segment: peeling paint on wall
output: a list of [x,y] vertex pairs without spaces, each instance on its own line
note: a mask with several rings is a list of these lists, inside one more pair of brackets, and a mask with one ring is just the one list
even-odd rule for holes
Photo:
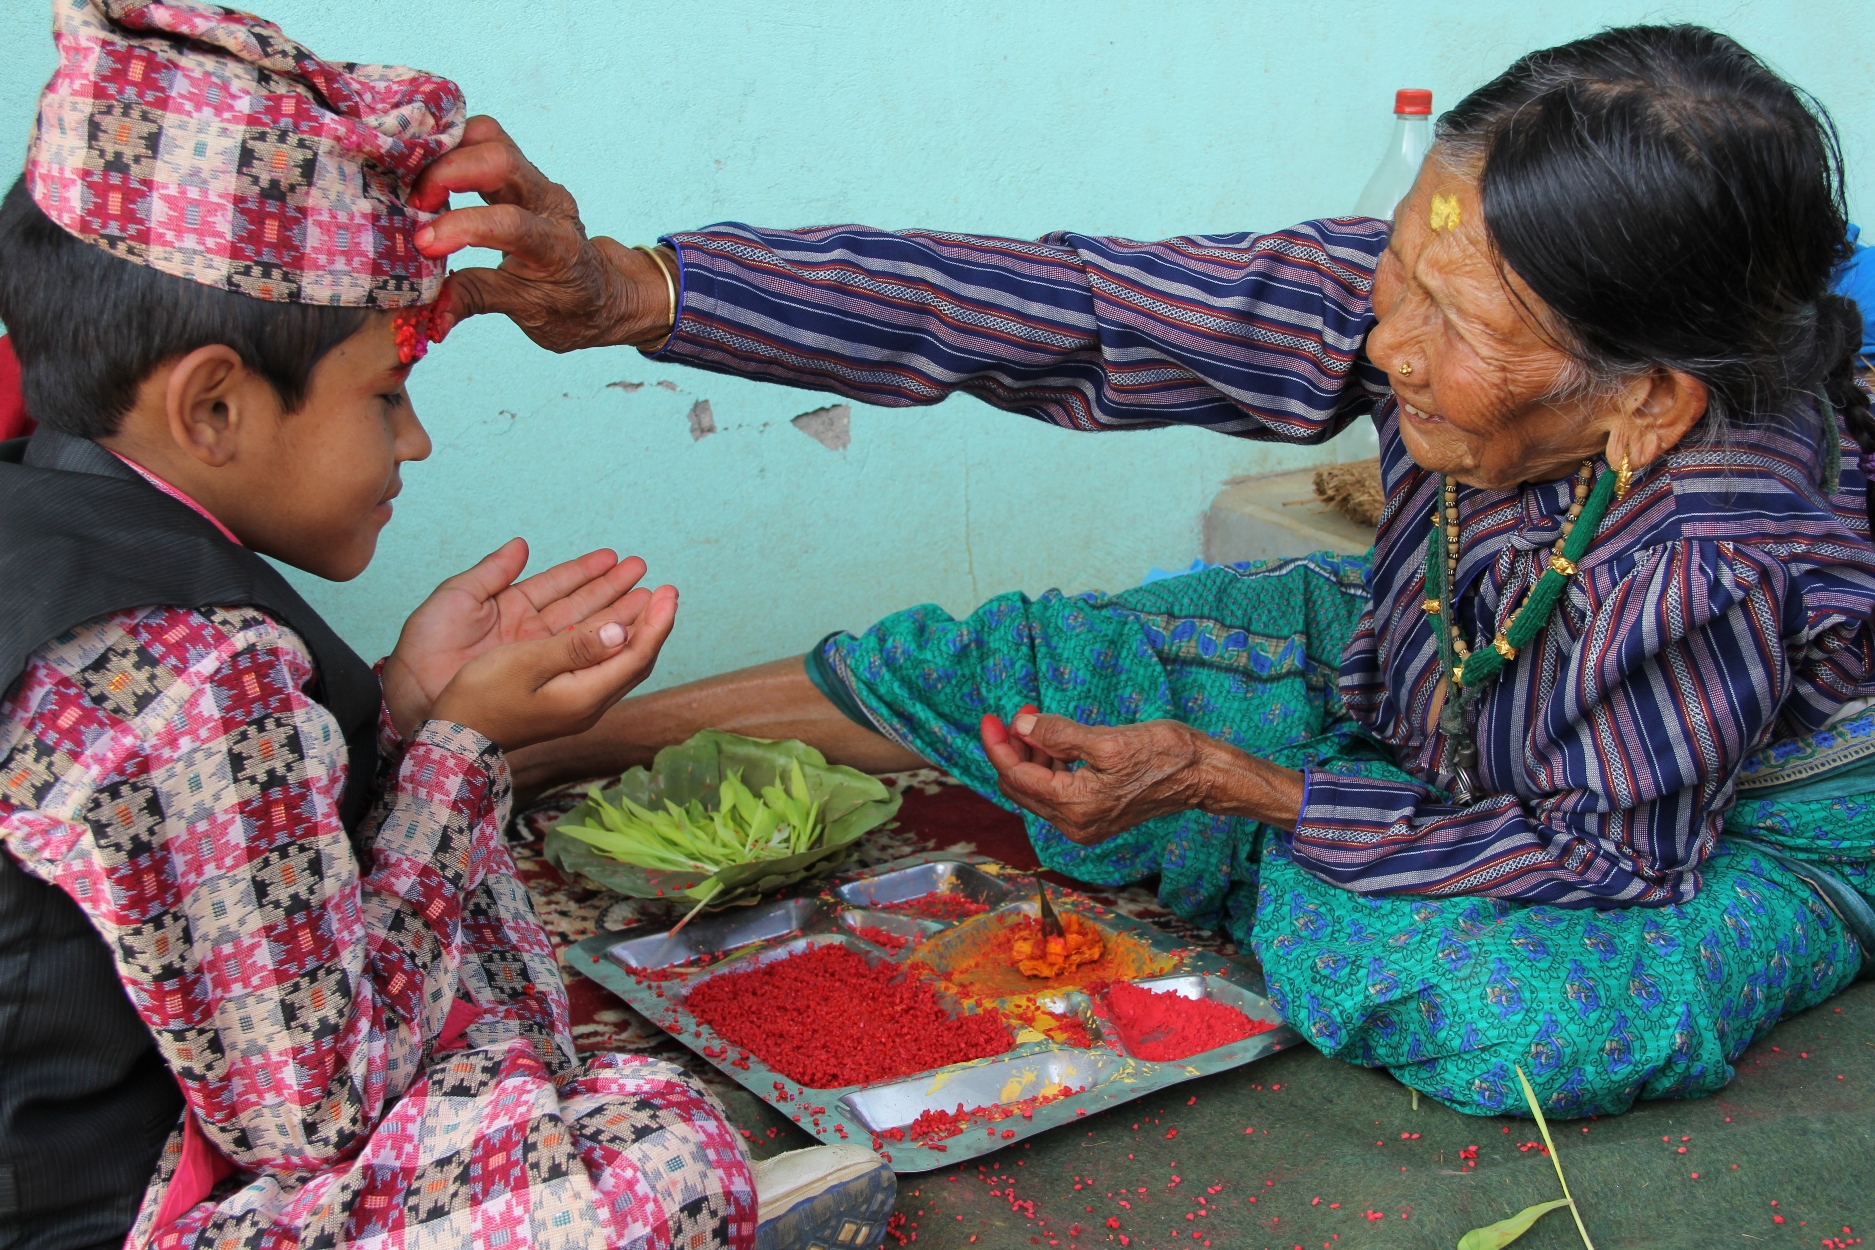
[[844,451],[850,444],[850,429],[851,409],[849,405],[841,404],[817,409],[792,418],[791,425],[832,451]]
[[689,411],[688,418],[690,433],[693,440],[699,440],[718,431],[713,419],[713,411],[709,400],[705,399],[696,402]]

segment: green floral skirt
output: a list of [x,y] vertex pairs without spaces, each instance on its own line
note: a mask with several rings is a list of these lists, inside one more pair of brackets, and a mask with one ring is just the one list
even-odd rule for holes
[[[1023,814],[1041,862],[1078,879],[1111,886],[1158,877],[1161,902],[1185,920],[1223,927],[1262,961],[1273,1003],[1323,1053],[1378,1068],[1466,1113],[1521,1113],[1515,1066],[1522,1065],[1551,1114],[1618,1113],[1638,1098],[1704,1096],[1729,1082],[1737,1055],[1781,1018],[1822,1002],[1852,982],[1862,963],[1857,941],[1809,885],[1755,843],[1725,840],[1705,868],[1703,890],[1687,905],[1606,911],[1522,905],[1490,899],[1359,895],[1321,881],[1293,863],[1267,828],[1246,820],[1188,812],[1155,819],[1095,847],[1076,846],[1043,820]],[[1091,725],[1174,718],[1282,765],[1408,779],[1346,713],[1335,688],[1340,659],[1364,604],[1365,559],[1320,555],[1189,573],[1114,595],[998,595],[961,622],[929,604],[889,616],[862,635],[834,635],[808,659],[810,676],[848,711],[1005,807],[976,733],[984,712],[1008,717],[1026,702]],[[1785,855],[1822,862],[1866,889],[1875,860],[1875,793],[1838,794],[1813,786],[1739,805],[1727,832],[1752,835]]]

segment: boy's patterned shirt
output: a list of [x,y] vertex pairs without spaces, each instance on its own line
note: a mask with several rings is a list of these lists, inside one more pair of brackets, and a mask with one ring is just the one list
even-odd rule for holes
[[[186,1133],[172,1133],[127,1244],[133,1250],[289,1250],[295,1246],[570,1248],[749,1248],[758,1212],[747,1155],[716,1102],[670,1063],[606,1054],[576,1065],[556,960],[502,840],[510,789],[502,754],[472,729],[430,721],[406,747],[384,718],[378,801],[354,842],[337,816],[347,752],[332,716],[302,693],[314,670],[301,640],[258,610],[139,609],[91,622],[41,649],[0,711],[0,844],[29,871],[73,896],[109,945],[128,994],[181,1085],[196,1126],[239,1170],[205,1196],[184,1166]],[[463,1049],[435,1054],[453,1004],[466,1004]]]
[[359,1152],[385,1112],[417,1079],[457,998],[476,1009],[464,1039],[474,1048],[521,1041],[556,1080],[574,1069],[566,1000],[549,942],[535,918],[500,835],[510,796],[506,761],[489,741],[466,727],[430,722],[406,746],[383,719],[382,793],[353,850],[337,813],[347,754],[334,721],[302,691],[314,672],[300,639],[257,610],[153,608],[120,613],[77,628],[40,651],[0,710],[0,842],[28,871],[74,897],[112,948],[127,991],[211,1143],[243,1170],[302,1173],[326,1171]]

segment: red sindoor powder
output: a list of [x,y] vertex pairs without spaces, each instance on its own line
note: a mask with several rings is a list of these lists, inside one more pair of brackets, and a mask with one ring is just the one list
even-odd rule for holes
[[1130,983],[1117,982],[1106,989],[1105,1002],[1127,1053],[1139,1059],[1157,1062],[1176,1061],[1274,1029],[1275,1022],[1253,1021],[1237,1009],[1210,999],[1189,999],[1172,992],[1153,992]]
[[691,990],[683,1005],[732,1045],[750,1051],[788,1079],[814,1089],[880,1082],[1003,1053],[1014,1044],[1004,1020],[992,1010],[964,1016],[948,1016],[929,986],[893,966],[876,967],[843,945],[825,945],[745,972],[717,975]]

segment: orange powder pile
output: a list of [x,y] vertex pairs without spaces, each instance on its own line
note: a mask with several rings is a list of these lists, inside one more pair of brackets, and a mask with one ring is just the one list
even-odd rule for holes
[[1170,971],[1177,963],[1175,957],[1157,954],[1136,938],[1107,931],[1071,913],[1062,913],[1064,929],[1074,922],[1100,942],[1101,954],[1090,962],[1064,968],[1058,975],[1042,982],[1019,969],[1016,942],[1026,940],[1032,947],[1039,938],[1039,921],[1025,916],[1012,923],[1001,917],[988,917],[973,923],[996,925],[985,941],[970,943],[970,949],[957,951],[961,958],[946,969],[929,973],[933,980],[942,983],[960,997],[975,1000],[1013,998],[1102,986],[1109,982],[1133,980]]
[[1104,952],[1103,932],[1074,913],[1061,917],[1063,933],[1060,937],[1044,936],[1039,921],[1029,921],[1019,926],[1011,941],[1011,952],[1019,971],[1031,978],[1053,979],[1065,971],[1097,961]]

